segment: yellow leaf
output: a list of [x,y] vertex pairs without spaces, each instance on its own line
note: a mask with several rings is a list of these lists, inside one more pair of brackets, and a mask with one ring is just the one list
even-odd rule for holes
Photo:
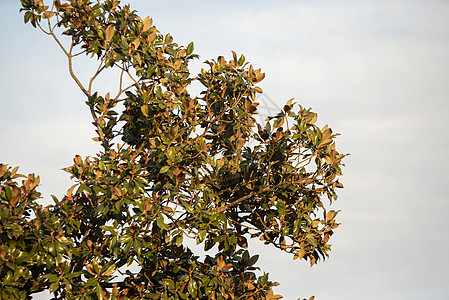
[[222,270],[225,266],[226,264],[224,260],[222,255],[219,255],[217,258],[217,270]]
[[289,99],[286,103],[287,107],[288,106],[292,105],[292,100],[293,102],[294,98]]
[[44,20],[45,19],[50,19],[54,14],[55,16],[55,13],[51,11],[45,11],[42,16]]
[[151,44],[151,42],[155,40],[156,36],[156,29],[153,27],[149,28],[153,30],[152,31],[146,38],[146,40],[147,44]]
[[327,125],[325,126],[321,129],[322,133],[322,138],[323,140],[326,139],[330,138],[331,134],[332,136],[332,131]]
[[257,86],[252,89],[257,93],[261,93],[264,91],[259,87]]
[[267,300],[274,300],[283,298],[283,296],[279,295],[274,295],[273,290],[271,289],[267,292],[266,299]]
[[110,24],[107,28],[105,32],[105,42],[107,43],[112,40],[113,36],[115,32],[114,25],[112,24]]
[[332,143],[332,139],[325,139],[321,140],[318,146],[317,146],[318,148],[326,146]]
[[81,156],[77,155],[76,155],[74,159],[75,164],[78,165],[82,165],[82,160]]
[[70,197],[71,197],[73,192],[74,188],[78,186],[78,184],[73,185],[70,189],[69,187],[69,190],[67,192],[67,196]]
[[145,105],[141,106],[141,111],[145,117],[148,117],[148,105]]
[[143,30],[144,32],[148,30],[152,27],[153,20],[148,17],[146,17],[143,23],[144,24],[143,26]]
[[257,83],[261,81],[265,78],[265,73],[261,73],[257,75],[256,76],[254,81],[253,79],[253,83]]
[[293,258],[294,260],[300,258],[298,259],[302,259],[306,253],[304,249],[300,249],[302,250],[297,251],[294,256]]
[[134,45],[134,49],[137,49],[139,47],[140,43],[140,38],[135,39],[131,44]]
[[281,119],[276,119],[273,125],[273,129],[277,128],[283,125],[284,123],[284,118],[279,118]]
[[334,217],[335,213],[335,211],[331,211],[333,210],[329,211],[326,215],[326,220],[330,220]]
[[86,264],[86,269],[88,272],[89,273],[93,275],[96,275],[96,273],[92,270],[93,268],[92,264],[88,264],[87,266]]
[[113,3],[112,10],[113,8],[113,10],[119,6],[120,2],[121,1],[115,0]]
[[327,156],[327,154],[324,158],[325,161],[328,165],[332,165],[333,161],[334,160],[330,157],[332,156]]
[[[139,66],[143,65],[142,64],[142,61],[140,55],[138,54],[136,54],[135,57],[137,61]],[[138,68],[136,65],[136,70]]]
[[225,60],[223,56],[219,56],[218,58],[218,62],[220,66],[220,67],[224,65],[225,65]]
[[1,177],[6,173],[7,169],[7,165],[1,164],[0,165],[0,177]]
[[343,188],[344,187],[343,184],[337,181],[334,183],[334,184],[336,188]]
[[122,192],[118,187],[114,187],[114,191],[116,195],[120,197],[121,195],[122,197]]
[[12,169],[10,176],[13,177],[17,172],[19,168],[17,165],[14,169],[13,167],[13,171]]
[[217,269],[218,271],[223,270],[228,270],[232,268],[234,266],[231,263],[227,264],[226,263],[224,260],[222,255],[221,255],[217,257]]
[[182,62],[179,58],[174,64],[174,70],[178,70],[182,63]]

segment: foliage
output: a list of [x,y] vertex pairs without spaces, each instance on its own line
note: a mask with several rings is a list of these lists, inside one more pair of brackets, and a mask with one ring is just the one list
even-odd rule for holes
[[[278,284],[268,280],[268,274],[257,276],[257,255],[251,256],[247,249],[247,238],[257,238],[313,265],[330,250],[329,238],[338,225],[335,220],[336,212],[325,208],[323,201],[326,196],[331,202],[337,198],[335,189],[343,186],[337,181],[343,156],[335,150],[334,135],[328,126],[316,126],[317,114],[301,107],[295,113],[293,100],[288,101],[281,112],[268,118],[265,126],[256,123],[254,116],[257,112],[256,94],[263,92],[257,85],[265,75],[247,63],[244,56],[233,55],[229,61],[222,57],[206,62],[200,74],[194,78],[188,70],[189,62],[198,57],[193,51],[193,42],[186,47],[175,44],[171,36],[159,33],[149,18],[143,20],[127,5],[122,7],[118,1],[55,0],[51,7],[38,0],[21,0],[25,20],[54,38],[68,59],[70,75],[85,94],[98,136],[93,139],[102,144],[102,151],[93,157],[75,157],[73,165],[65,169],[76,182],[62,199],[54,197],[54,204],[44,208],[35,202],[41,195],[35,190],[40,178],[29,175],[19,186],[17,170],[0,164],[0,225],[0,286],[2,299],[24,299],[37,291],[50,290],[56,299],[278,299],[271,288]],[[119,86],[115,96],[93,93],[93,83],[100,73],[111,67],[121,70]],[[71,68],[74,58],[82,54],[95,57],[100,65],[85,86]],[[186,238],[194,239],[210,254],[202,261],[186,245]],[[200,82],[204,88],[199,96],[192,97],[187,88],[194,82]],[[71,44],[66,48],[56,32],[60,28]]]

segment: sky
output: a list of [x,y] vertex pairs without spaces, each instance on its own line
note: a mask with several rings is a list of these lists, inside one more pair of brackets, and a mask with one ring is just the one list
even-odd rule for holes
[[[314,294],[318,300],[396,300],[449,299],[449,198],[446,189],[449,185],[449,136],[449,2],[444,0],[272,1],[165,1],[131,0],[131,5],[142,17],[150,16],[161,33],[170,33],[180,45],[195,42],[195,52],[201,57],[191,70],[199,70],[203,61],[222,55],[230,59],[232,51],[245,55],[248,61],[267,74],[260,86],[265,91],[262,101],[273,108],[280,107],[291,98],[318,113],[318,124],[327,125],[342,135],[337,138],[337,148],[342,153],[351,153],[346,159],[341,180],[344,186],[332,208],[342,210],[337,219],[341,224],[332,238],[332,250],[328,259],[314,267],[256,242],[250,244],[250,253],[260,254],[259,266],[281,285],[274,290],[286,299],[308,298]],[[20,167],[22,173],[35,173],[41,176],[41,190],[45,200],[52,194],[62,196],[70,185],[69,177],[60,169],[71,164],[74,155],[94,155],[100,148],[91,139],[95,135],[84,98],[68,74],[66,60],[53,41],[30,25],[25,25],[19,11],[19,1],[0,0],[0,55],[4,58],[0,62],[0,162]],[[91,65],[82,60],[76,70],[83,79],[89,73]],[[98,83],[98,90],[108,90],[111,81],[107,77]]]

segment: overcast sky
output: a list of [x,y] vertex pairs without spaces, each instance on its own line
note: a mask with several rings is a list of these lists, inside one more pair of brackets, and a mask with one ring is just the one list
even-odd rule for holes
[[[260,266],[282,285],[275,290],[287,299],[315,296],[320,300],[398,300],[449,300],[449,204],[448,200],[449,170],[449,1],[416,0],[335,1],[166,1],[130,0],[142,17],[149,15],[162,33],[171,33],[179,44],[194,42],[201,59],[191,68],[198,71],[200,62],[222,55],[230,59],[232,50],[245,55],[247,60],[267,74],[261,85],[265,93],[280,107],[293,96],[303,106],[312,108],[319,115],[318,124],[328,125],[342,135],[336,141],[341,153],[352,153],[346,160],[342,181],[345,186],[333,208],[342,210],[338,218],[341,224],[332,238],[333,249],[329,259],[311,268],[304,261],[292,261],[291,257],[257,244],[251,252],[260,254]],[[83,95],[69,77],[65,58],[51,39],[23,22],[23,17],[19,13],[19,1],[0,0],[1,61],[0,66],[0,162],[20,166],[23,173],[34,172],[41,176],[41,190],[47,200],[50,194],[63,195],[71,183],[62,168],[71,164],[74,155],[93,155],[99,148],[91,139],[94,133]],[[87,65],[77,68],[81,75],[86,74]],[[109,89],[105,79],[98,89]]]

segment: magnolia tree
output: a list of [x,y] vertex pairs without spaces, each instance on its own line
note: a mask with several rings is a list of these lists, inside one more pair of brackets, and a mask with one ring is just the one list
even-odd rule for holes
[[[171,36],[159,33],[149,18],[141,19],[128,5],[122,6],[117,0],[97,1],[83,0],[55,1],[47,7],[42,0],[21,0],[25,21],[53,38],[67,57],[70,75],[85,95],[97,135],[94,139],[101,144],[101,151],[92,157],[75,156],[73,164],[65,169],[75,181],[62,198],[53,197],[54,204],[44,207],[37,204],[39,177],[32,175],[24,176],[5,164],[0,164],[0,298],[5,299],[30,299],[33,294],[47,290],[57,299],[280,299],[271,289],[278,284],[257,270],[257,255],[251,256],[247,249],[247,239],[256,238],[313,265],[330,251],[329,239],[337,225],[334,211],[326,209],[325,203],[337,199],[335,189],[343,186],[337,181],[343,156],[335,150],[334,135],[330,128],[316,126],[317,115],[289,100],[278,114],[268,117],[265,124],[257,124],[254,116],[257,112],[256,94],[263,92],[257,85],[265,75],[245,62],[245,58],[232,53],[230,61],[221,56],[206,62],[199,75],[191,76],[188,62],[198,57],[193,51],[193,42],[186,47],[176,44]],[[108,68],[118,69],[117,91],[102,95],[92,89],[94,80]],[[87,83],[78,78],[71,65],[77,55],[88,55],[98,63],[98,68]],[[206,255],[200,260],[185,243],[192,238],[205,249]],[[189,85],[196,82],[204,87],[198,97],[189,94]]]

